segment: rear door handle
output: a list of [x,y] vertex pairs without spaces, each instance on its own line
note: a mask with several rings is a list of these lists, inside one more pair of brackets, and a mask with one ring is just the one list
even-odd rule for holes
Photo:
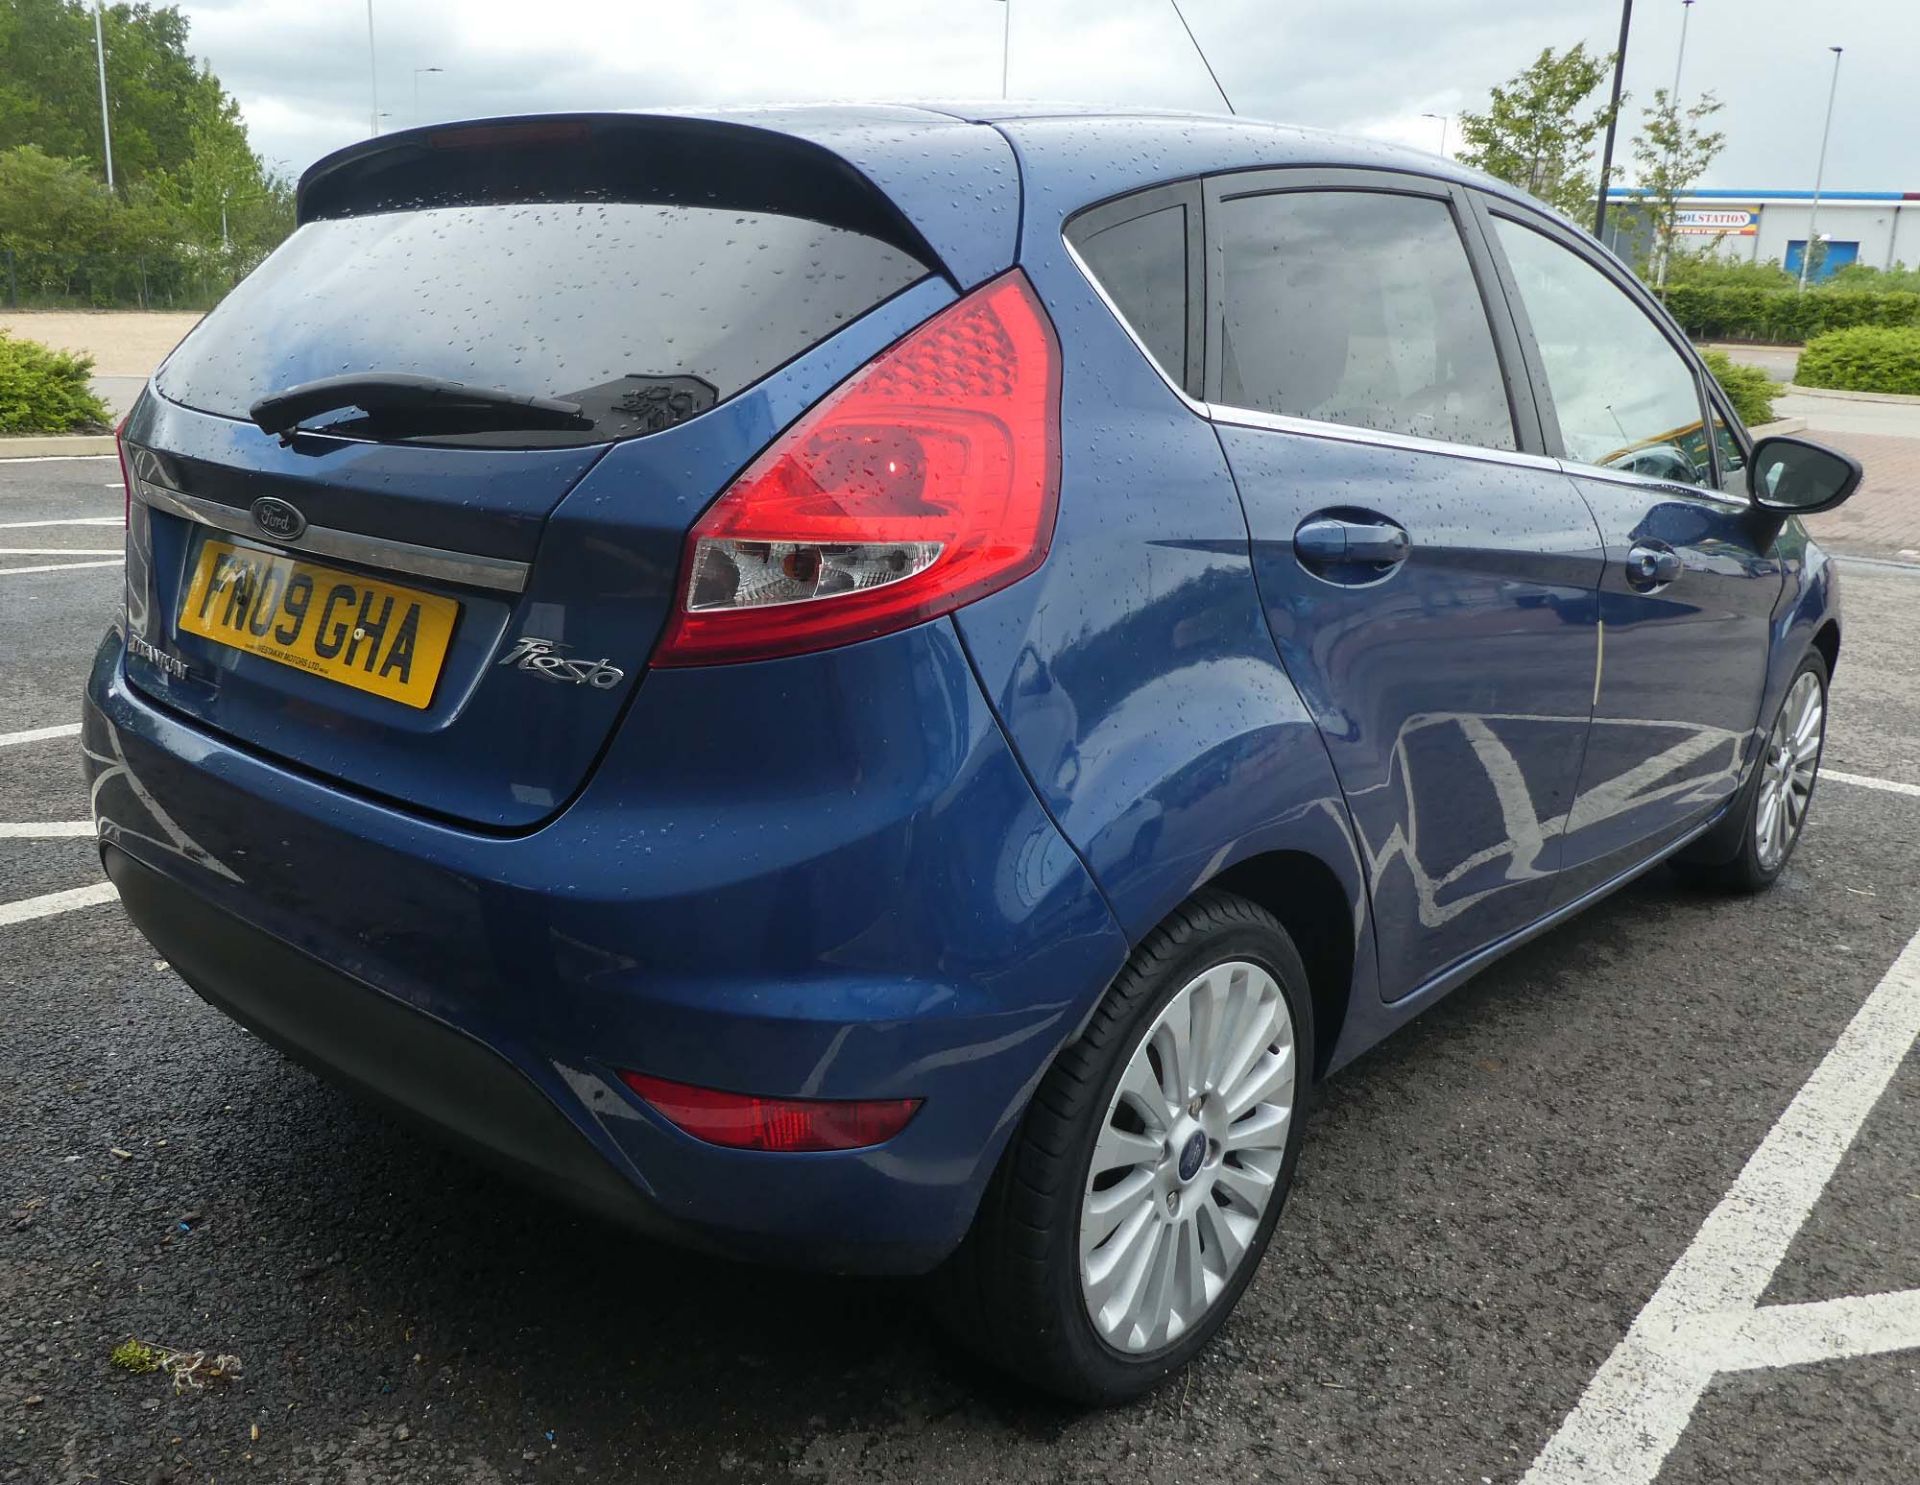
[[1386,520],[1359,520],[1335,516],[1313,516],[1296,528],[1294,543],[1296,554],[1302,561],[1316,565],[1396,565],[1406,560],[1412,546],[1408,533],[1397,524]]
[[1674,582],[1681,576],[1684,570],[1682,560],[1677,552],[1662,545],[1639,543],[1629,550],[1626,565],[1626,574],[1629,584],[1639,590],[1645,591]]

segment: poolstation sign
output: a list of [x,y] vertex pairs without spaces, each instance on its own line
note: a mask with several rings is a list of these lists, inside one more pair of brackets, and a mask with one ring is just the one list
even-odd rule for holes
[[1675,230],[1680,233],[1749,236],[1756,234],[1758,227],[1758,210],[1754,208],[1717,208],[1713,209],[1682,209],[1677,214]]

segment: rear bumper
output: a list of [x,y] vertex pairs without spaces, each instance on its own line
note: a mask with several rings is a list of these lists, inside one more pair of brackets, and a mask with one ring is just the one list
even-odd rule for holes
[[[982,701],[950,625],[940,623],[824,656],[650,676],[588,789],[547,827],[514,837],[480,835],[405,814],[287,769],[187,723],[125,684],[119,636],[102,644],[89,684],[84,740],[106,861],[136,924],[204,998],[325,1075],[368,1092],[571,1199],[653,1233],[743,1256],[850,1271],[913,1272],[933,1266],[962,1238],[999,1150],[1039,1076],[1122,962],[1126,946],[1090,879],[1038,804]],[[834,1154],[776,1155],[719,1149],[684,1136],[629,1093],[614,1072],[624,1066],[675,1080],[779,1096],[925,1099],[913,1123],[882,1147]]]
[[316,960],[205,901],[176,882],[110,845],[103,847],[103,863],[132,922],[200,998],[312,1070],[428,1127],[522,1179],[624,1223],[649,1230],[664,1228],[664,1216],[608,1163],[527,1077],[478,1040]]

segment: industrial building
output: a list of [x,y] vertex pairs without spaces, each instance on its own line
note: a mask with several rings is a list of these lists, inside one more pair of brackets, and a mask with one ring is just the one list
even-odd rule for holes
[[[1798,273],[1814,213],[1814,192],[1807,190],[1759,190],[1699,189],[1680,199],[1680,244],[1733,259],[1758,262],[1779,261],[1789,272]],[[1821,191],[1816,229],[1825,249],[1816,259],[1813,277],[1824,278],[1840,267],[1855,262],[1884,270],[1902,264],[1920,265],[1920,191]],[[1640,205],[1641,191],[1627,188],[1610,190],[1607,244],[1631,261],[1645,256],[1649,225]]]

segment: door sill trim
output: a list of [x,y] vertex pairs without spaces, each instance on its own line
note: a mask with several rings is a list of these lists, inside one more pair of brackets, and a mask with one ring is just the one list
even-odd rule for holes
[[1656,867],[1718,824],[1733,804],[1731,800],[1654,853],[1525,926],[1462,959],[1396,999],[1382,1002],[1394,1011],[1410,1011],[1416,1006],[1437,1000],[1501,958],[1557,926]]

